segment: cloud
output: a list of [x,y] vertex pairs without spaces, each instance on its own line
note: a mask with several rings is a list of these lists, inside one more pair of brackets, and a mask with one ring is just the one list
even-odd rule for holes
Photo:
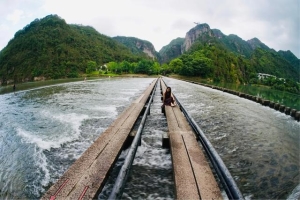
[[14,24],[17,24],[20,20],[24,14],[25,13],[21,10],[17,9],[12,13],[7,15],[6,19],[9,21],[10,21]]

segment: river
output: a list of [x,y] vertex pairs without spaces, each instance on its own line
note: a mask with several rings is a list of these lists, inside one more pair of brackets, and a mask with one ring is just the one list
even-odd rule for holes
[[[0,187],[0,199],[38,199],[56,179],[61,176],[64,172],[116,118],[128,105],[142,93],[153,80],[153,78],[104,78],[96,80],[66,83],[38,88],[0,95]],[[243,98],[201,86],[173,79],[165,78],[167,83],[210,140],[234,177],[243,195],[248,199],[266,198],[279,199],[300,198],[299,177],[299,134],[300,126],[298,122],[287,115]],[[142,183],[153,177],[157,179],[156,184],[162,184],[172,186],[170,182],[171,173],[170,155],[167,150],[158,148],[159,144],[147,145],[147,141],[152,141],[167,131],[164,122],[154,122],[155,117],[149,117],[151,123],[160,123],[159,129],[152,131],[154,135],[143,138],[142,145],[138,150],[133,169],[140,172],[145,176],[133,175],[132,180],[137,180],[134,185],[142,190],[148,187]],[[135,193],[133,198],[172,198],[173,194],[169,192],[164,196],[153,196],[143,193],[139,195]],[[127,196],[130,200],[130,193],[126,192]],[[156,116],[163,115],[156,111]],[[162,121],[160,117],[155,119]]]

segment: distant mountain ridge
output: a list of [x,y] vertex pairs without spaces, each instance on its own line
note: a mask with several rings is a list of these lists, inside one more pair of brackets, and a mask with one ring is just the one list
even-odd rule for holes
[[[291,51],[275,51],[256,38],[245,41],[238,36],[233,34],[227,36],[217,29],[211,29],[207,23],[199,24],[191,29],[187,32],[185,38],[179,38],[174,39],[167,45],[165,45],[158,53],[151,42],[133,37],[118,36],[114,37],[109,37],[99,33],[93,27],[80,25],[68,24],[61,18],[56,15],[50,15],[41,19],[37,19],[32,22],[21,30],[15,33],[14,37],[5,48],[0,51],[0,81],[3,85],[14,81],[21,82],[35,79],[37,77],[47,77],[51,78],[70,77],[77,77],[81,73],[85,73],[86,66],[88,61],[94,61],[99,65],[113,61],[120,62],[125,60],[129,62],[137,62],[142,59],[146,59],[158,61],[162,64],[167,63],[184,55],[192,59],[194,52],[201,51],[200,55],[209,58],[204,63],[208,63],[210,58],[215,66],[214,76],[218,77],[222,74],[222,79],[226,79],[226,69],[222,68],[222,63],[227,64],[234,61],[231,65],[235,68],[230,77],[231,82],[241,76],[246,76],[240,80],[243,80],[251,74],[260,73],[267,73],[285,78],[290,78],[299,81],[300,61]],[[218,60],[218,56],[224,56],[223,60]],[[239,68],[239,65],[243,65],[244,69]],[[218,51],[213,49],[218,47]]]
[[137,55],[139,55],[142,53],[146,54],[148,56],[153,59],[157,59],[159,55],[158,54],[155,49],[152,43],[148,41],[139,39],[134,37],[116,36],[117,37],[113,37],[113,39],[121,43],[131,50],[131,52]]
[[[266,50],[270,50],[271,49],[264,44],[259,40],[260,39],[255,38],[245,41],[238,36],[233,34],[227,35],[223,34],[220,30],[216,29],[210,29],[209,25],[205,23],[204,24],[200,24],[196,26],[187,32],[183,43],[181,47],[181,51],[179,54],[179,51],[177,56],[178,56],[189,50],[193,44],[197,41],[207,42],[212,41],[218,41],[224,45],[227,49],[235,53],[240,54],[249,58],[253,52],[256,48],[261,48]],[[162,52],[162,56],[166,57],[166,52]],[[172,42],[169,44],[164,47],[166,47],[169,45],[173,46]],[[165,60],[171,60],[166,58]]]
[[[183,42],[181,45],[181,51],[174,51],[171,49],[179,49],[178,44],[171,42],[168,45],[164,46],[164,51],[160,51],[160,57],[164,59],[161,60],[162,63],[169,62],[173,59],[178,57],[184,54],[189,53],[189,51],[194,51],[198,48],[203,48],[203,45],[216,45],[225,49],[226,51],[234,53],[237,56],[241,56],[246,59],[250,60],[250,62],[254,68],[257,73],[261,72],[268,73],[278,76],[282,75],[286,78],[289,77],[295,80],[299,81],[300,77],[300,60],[290,51],[281,51],[276,52],[275,50],[270,48],[259,40],[258,38],[254,38],[246,41],[242,39],[238,36],[233,34],[227,35],[223,34],[220,30],[216,29],[210,29],[209,24],[203,23],[205,24],[199,24],[187,32]],[[271,59],[267,63],[265,59]]]

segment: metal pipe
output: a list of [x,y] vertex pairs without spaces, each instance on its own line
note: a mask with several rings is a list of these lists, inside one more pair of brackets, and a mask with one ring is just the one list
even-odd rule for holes
[[[141,136],[142,131],[144,127],[144,126],[153,98],[155,92],[152,92],[149,102],[145,111],[141,122],[138,128],[138,130],[135,136],[127,155],[123,165],[118,175],[111,193],[108,199],[112,200],[119,199],[120,199],[124,189],[125,183],[128,177],[129,172],[135,156],[137,149]],[[157,79],[153,90],[151,91],[155,91],[157,85],[158,79]]]
[[221,158],[210,142],[197,124],[194,120],[185,109],[173,93],[173,95],[180,109],[184,114],[187,119],[195,132],[199,138],[201,143],[203,146],[219,178],[221,183],[224,188],[229,199],[244,199],[232,176]]

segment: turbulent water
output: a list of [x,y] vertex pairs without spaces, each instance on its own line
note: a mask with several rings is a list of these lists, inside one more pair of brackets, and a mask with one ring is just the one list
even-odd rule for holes
[[[0,95],[0,199],[38,199],[92,143],[116,118],[126,107],[144,91],[154,78],[106,78],[92,81],[68,83],[8,94]],[[283,198],[295,199],[300,197],[299,174],[299,145],[300,123],[294,120],[289,116],[251,101],[216,90],[172,79],[165,78],[167,83],[210,140],[222,158],[235,179],[242,193],[247,199],[268,198],[276,199]],[[156,97],[151,108],[151,113],[148,117],[142,138],[142,144],[138,149],[129,181],[125,188],[123,198],[132,199],[174,198],[171,159],[169,150],[161,148],[161,135],[167,131],[165,118],[160,111],[161,101]],[[126,151],[121,154],[121,159],[125,157]],[[108,184],[106,188],[112,187]]]
[[126,107],[144,91],[153,80],[144,78],[124,79],[107,79],[102,80],[71,83],[52,86],[26,91],[8,94],[0,96],[0,108],[1,112],[0,123],[0,164],[1,168],[0,175],[0,199],[6,198],[11,199],[20,198],[35,199],[41,197],[49,185],[62,175],[63,173],[92,143],[114,120]]

